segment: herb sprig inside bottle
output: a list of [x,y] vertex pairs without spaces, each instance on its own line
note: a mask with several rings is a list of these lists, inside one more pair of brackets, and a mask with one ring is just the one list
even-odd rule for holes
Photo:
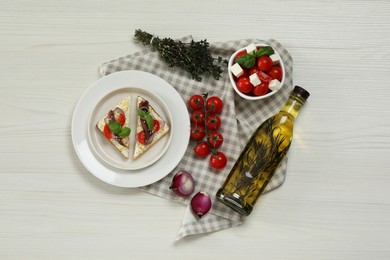
[[149,45],[157,50],[164,61],[171,67],[175,66],[180,67],[189,73],[194,80],[198,81],[202,81],[202,75],[210,75],[217,80],[220,78],[223,71],[221,67],[214,62],[216,61],[219,63],[223,61],[222,57],[213,58],[208,48],[210,44],[206,41],[208,40],[194,41],[192,39],[190,43],[185,43],[179,40],[176,41],[170,38],[165,38],[161,39],[139,29],[136,30],[134,35],[135,39],[145,45]]

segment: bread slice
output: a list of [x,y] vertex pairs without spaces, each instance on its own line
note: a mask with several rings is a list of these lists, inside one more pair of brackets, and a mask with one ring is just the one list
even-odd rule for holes
[[[135,143],[135,147],[134,152],[133,159],[137,159],[139,157],[152,147],[155,144],[165,135],[169,132],[170,128],[168,124],[156,111],[149,103],[144,97],[138,96],[136,101],[137,117],[137,125]],[[143,135],[147,137],[148,134],[145,134],[145,128],[148,129],[147,125],[145,122],[145,117],[139,115],[138,110],[143,106],[143,110],[151,116],[153,120],[153,126],[154,130],[150,131],[149,129],[149,133],[151,136],[151,138],[143,138],[138,137]],[[149,139],[145,141],[141,142],[139,141],[142,140]],[[158,126],[156,126],[157,123],[154,122],[158,122]]]
[[124,131],[120,134],[116,134],[110,130],[109,126],[109,122],[112,121],[116,122],[116,124],[121,126],[121,131],[125,128],[130,128],[130,114],[131,96],[127,96],[114,107],[108,111],[106,115],[97,122],[96,126],[99,131],[105,136],[107,140],[111,142],[120,153],[127,159],[129,158],[129,148],[130,142],[129,133],[127,136],[123,136]]

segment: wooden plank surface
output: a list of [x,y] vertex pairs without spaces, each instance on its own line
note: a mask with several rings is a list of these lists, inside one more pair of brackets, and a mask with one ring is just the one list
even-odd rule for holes
[[[390,105],[390,53],[388,45],[390,41],[390,1],[380,1],[285,1],[174,1],[90,1],[6,0],[0,2],[0,110],[2,114],[0,127],[0,259],[305,259],[390,259]],[[211,42],[248,38],[276,39],[288,49],[294,60],[294,83],[306,87],[312,94],[296,122],[295,138],[290,154],[287,180],[281,188],[262,197],[251,216],[241,226],[206,235],[191,237],[175,243],[174,239],[185,210],[182,205],[149,195],[138,190],[113,187],[98,180],[83,167],[73,149],[70,131],[71,118],[77,101],[88,86],[98,79],[97,68],[101,63],[143,49],[132,40],[133,31],[139,28],[163,36],[175,38],[190,34],[196,39],[206,39]]]

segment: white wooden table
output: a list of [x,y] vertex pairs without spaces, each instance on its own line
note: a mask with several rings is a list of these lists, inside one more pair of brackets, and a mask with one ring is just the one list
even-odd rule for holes
[[[361,1],[248,1],[104,1],[2,0],[0,4],[0,109],[2,116],[0,127],[0,259],[281,259],[390,259],[390,47],[390,2],[385,0]],[[141,50],[132,38],[133,31],[139,28],[163,36],[175,38],[190,34],[197,40],[206,39],[211,42],[248,38],[277,39],[289,50],[294,60],[294,83],[307,88],[312,94],[296,122],[294,143],[290,151],[287,180],[281,188],[262,197],[251,216],[239,227],[201,236],[188,238],[175,243],[174,239],[186,207],[133,189],[118,188],[102,182],[89,173],[80,162],[73,149],[70,131],[71,117],[77,101],[88,86],[98,79],[97,69],[100,63]]]

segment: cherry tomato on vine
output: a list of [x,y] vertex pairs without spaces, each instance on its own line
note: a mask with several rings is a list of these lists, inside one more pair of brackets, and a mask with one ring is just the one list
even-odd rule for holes
[[257,61],[257,65],[258,69],[264,72],[266,72],[270,70],[273,64],[272,63],[272,59],[270,57],[266,56],[261,56]]
[[209,97],[206,102],[206,109],[209,115],[210,114],[217,114],[221,112],[223,107],[223,102],[220,98],[216,96],[211,96],[213,97]]
[[207,129],[212,130],[218,130],[220,128],[221,124],[221,120],[219,116],[217,115],[209,115],[211,116],[207,116],[206,121],[206,125]]
[[210,164],[213,168],[218,170],[222,169],[226,166],[227,162],[227,158],[224,153],[223,153],[219,151],[215,154],[212,154],[210,157]]
[[196,110],[192,112],[191,117],[191,122],[192,122],[196,124],[200,124],[204,125],[205,119],[205,112],[202,110]]
[[204,105],[204,100],[203,96],[199,95],[194,95],[190,97],[189,101],[189,105],[192,110],[195,110],[202,109]]
[[207,156],[210,152],[210,148],[207,142],[203,141],[205,142],[201,142],[194,147],[194,153],[198,156],[203,158]]
[[216,148],[220,147],[222,145],[223,141],[223,137],[221,133],[217,132],[213,132],[211,133],[210,133],[207,139],[211,147]]
[[201,140],[206,136],[205,127],[202,125],[193,125],[195,126],[191,126],[190,135],[191,139],[196,141],[200,141]]
[[277,66],[272,66],[274,67],[271,67],[268,73],[268,74],[272,79],[276,79],[280,81],[282,80],[283,74],[281,67]]
[[249,78],[247,77],[242,77],[238,79],[237,83],[237,87],[240,92],[245,93],[250,93],[252,91],[253,87],[253,85],[251,83]]

